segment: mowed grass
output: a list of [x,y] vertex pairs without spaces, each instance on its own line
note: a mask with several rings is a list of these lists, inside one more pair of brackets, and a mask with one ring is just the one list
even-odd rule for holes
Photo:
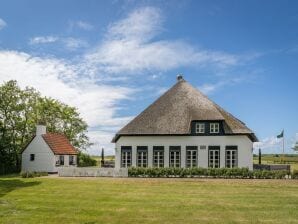
[[177,223],[298,223],[298,180],[237,180],[215,179],[144,179],[122,178],[70,178],[48,177],[29,179],[24,179],[13,177],[0,178],[0,223],[18,223],[22,224],[29,223],[121,223]]

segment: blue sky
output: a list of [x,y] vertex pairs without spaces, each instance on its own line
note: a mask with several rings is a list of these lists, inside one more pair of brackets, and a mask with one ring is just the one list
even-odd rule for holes
[[98,154],[101,147],[105,147],[110,155],[114,146],[109,142],[116,131],[145,108],[176,82],[175,77],[181,72],[186,80],[209,96],[214,101],[243,121],[255,132],[261,141],[254,146],[263,148],[263,152],[274,153],[280,152],[280,142],[274,137],[285,128],[286,152],[292,152],[291,147],[298,131],[298,2],[294,1],[109,1],[18,1],[0,1],[0,83],[12,79],[18,80],[20,86],[33,86],[44,95],[53,97],[78,108],[82,116],[89,124],[89,135],[95,145],[87,151],[93,154]]

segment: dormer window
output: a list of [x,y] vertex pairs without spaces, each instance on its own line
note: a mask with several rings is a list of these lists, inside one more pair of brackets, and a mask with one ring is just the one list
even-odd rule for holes
[[219,123],[210,123],[210,133],[219,133]]
[[205,133],[205,124],[203,123],[196,123],[196,130],[195,128],[196,132],[197,133]]

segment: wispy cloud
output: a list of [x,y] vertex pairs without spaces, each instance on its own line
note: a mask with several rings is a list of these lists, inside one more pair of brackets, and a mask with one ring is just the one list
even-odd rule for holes
[[30,38],[29,43],[29,44],[33,45],[38,44],[44,44],[57,42],[59,39],[59,37],[55,36],[38,36],[36,37]]
[[86,48],[88,45],[87,41],[78,38],[68,37],[63,37],[55,36],[49,35],[51,36],[39,36],[31,38],[30,37],[29,44],[32,45],[47,44],[62,43],[67,50],[71,50],[72,51],[76,50],[80,48]]
[[68,37],[70,38],[62,38],[61,40],[65,45],[65,47],[69,50],[76,50],[80,48],[84,48],[88,46],[88,43],[84,40],[76,38]]
[[77,21],[69,21],[69,30],[79,29],[87,31],[90,31],[94,29],[94,26],[90,23],[85,21],[79,20]]
[[124,72],[127,74],[138,74],[145,71],[167,71],[178,67],[187,66],[204,66],[208,65],[219,66],[230,66],[238,63],[238,56],[218,51],[214,51],[203,49],[198,49],[186,42],[181,40],[157,40],[159,33],[163,31],[163,17],[160,10],[152,7],[145,7],[136,10],[131,13],[125,18],[117,22],[111,24],[108,29],[105,40],[86,55],[86,60],[102,71],[112,74],[120,74]]
[[4,20],[0,18],[0,30],[7,26],[7,24]]

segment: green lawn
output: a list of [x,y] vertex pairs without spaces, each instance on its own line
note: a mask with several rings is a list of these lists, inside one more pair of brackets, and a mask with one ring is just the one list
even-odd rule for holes
[[[270,154],[263,154],[262,157],[262,164],[287,164],[291,166],[291,170],[298,170],[298,154],[295,154],[285,155],[283,158],[281,154],[274,154],[276,155]],[[258,157],[256,156],[255,155],[253,159],[255,164],[259,163],[258,162]]]
[[109,178],[69,178],[47,177],[28,179],[23,179],[15,177],[0,177],[0,223],[57,223],[61,224],[66,223],[159,223],[276,223],[298,223],[298,180],[247,180],[199,179],[157,179]]

